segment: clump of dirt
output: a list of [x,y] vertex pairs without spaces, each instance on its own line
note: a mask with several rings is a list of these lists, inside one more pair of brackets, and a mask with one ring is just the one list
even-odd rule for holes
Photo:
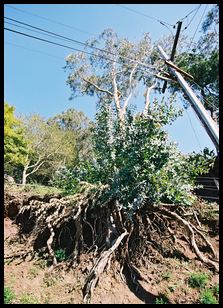
[[42,195],[38,194],[34,194],[31,192],[19,192],[16,190],[11,189],[7,188],[4,193],[4,217],[8,217],[12,219],[16,219],[15,218],[18,214],[22,206],[25,205],[29,204],[32,200],[36,200],[40,201],[47,202],[52,198],[56,198],[58,199],[62,198],[62,194],[46,194]]

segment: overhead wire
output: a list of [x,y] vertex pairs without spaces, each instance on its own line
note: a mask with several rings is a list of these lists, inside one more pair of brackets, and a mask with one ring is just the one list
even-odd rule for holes
[[[188,29],[188,28],[194,19],[199,10],[202,5],[201,3],[197,8],[195,12],[195,13],[191,19],[185,27],[184,30]],[[188,16],[187,17],[188,19]]]
[[[126,66],[126,65],[115,60],[107,57],[95,54],[82,50],[69,46],[62,44],[54,42],[41,38],[31,35],[18,31],[4,27],[5,30],[18,34],[24,36],[31,38],[48,43],[58,46],[70,49],[76,51],[81,52],[87,54],[91,56],[95,56],[101,58]],[[154,74],[145,70],[139,69],[137,70],[139,70],[146,73],[151,75],[154,76]]]
[[[216,106],[212,103],[210,102],[201,95],[203,94],[200,94],[201,97],[206,103],[208,105],[211,107],[216,108]],[[190,81],[195,84],[198,88],[202,90],[203,89],[198,83],[193,80]],[[215,98],[212,100],[218,104],[219,102],[218,103],[217,98]],[[207,88],[207,89],[211,95],[211,93],[210,90]]]
[[16,44],[9,42],[6,41],[5,44],[11,45],[17,47],[22,48],[22,49],[34,52],[40,53],[46,55],[50,57],[53,57],[61,60],[63,59],[64,61],[64,58],[63,57],[59,57],[55,55],[49,54],[39,50],[28,48],[24,46]]
[[[58,37],[57,37],[54,35],[53,35],[36,30],[32,29],[31,29],[27,27],[20,25],[14,24],[10,22],[4,21],[5,24],[7,24],[15,26],[15,27],[30,31],[34,33],[36,33],[47,36],[48,37],[50,37],[58,39]],[[60,40],[65,41],[67,42],[68,40],[64,38],[63,40],[63,38],[59,38]]]
[[[207,9],[208,5],[209,4],[207,4],[203,12],[201,17],[200,18],[199,22],[196,28],[192,38],[191,38],[187,53],[190,49],[194,39],[199,27],[202,20]],[[188,17],[191,14],[195,11],[195,13],[192,17],[190,21],[187,25],[184,30],[188,28],[191,23],[194,19],[200,8],[202,4],[201,4],[193,10],[185,16],[185,17],[181,19],[181,21]],[[216,108],[216,106],[212,103],[210,102],[201,95],[202,100],[209,106],[213,107],[211,108]],[[200,89],[203,89],[200,85],[193,80],[192,81],[193,83],[197,85]],[[216,102],[217,102],[215,98],[214,100]],[[188,62],[189,64],[189,60],[188,58]]]
[[[34,26],[27,23],[22,22],[18,20],[6,17],[4,17],[5,19],[10,20],[17,23],[27,26],[31,28],[36,29],[54,36],[63,39],[79,44],[83,46],[89,47],[89,48],[97,50],[115,56],[117,55],[112,52],[108,51],[91,45],[87,43],[82,42],[78,40],[72,39],[62,35],[56,33],[51,31],[45,30],[45,29]],[[131,58],[119,55],[118,56],[118,57],[124,59],[137,63],[146,67],[154,69],[152,66],[142,62],[135,60]]]
[[171,24],[159,19],[149,15],[136,10],[128,7],[124,5],[120,4],[114,4],[128,10],[143,16],[154,20],[162,24],[165,24],[173,27],[174,25]]
[[196,28],[193,36],[190,42],[190,44],[188,50],[189,52],[190,49],[196,34],[201,22],[203,18],[205,13],[208,6],[208,4],[207,4],[203,12],[198,24]]
[[173,33],[169,27],[169,26],[161,22],[159,22],[169,30],[171,34],[173,39],[174,39],[174,37]]
[[[188,18],[196,9],[197,11],[197,7],[195,8],[188,13],[182,18],[181,17],[180,21],[186,20],[184,19]],[[202,6],[201,5],[200,3],[198,7]]]
[[28,15],[43,19],[44,20],[46,20],[55,24],[69,28],[82,33],[90,35],[94,35],[93,33],[86,31],[82,30],[82,29],[65,24],[60,22],[53,19],[47,18],[34,13],[29,12],[19,8],[16,8],[13,6],[6,4],[6,6],[15,10],[19,11]]
[[196,140],[199,146],[200,150],[202,150],[202,148],[198,137],[194,127],[192,123],[191,119],[188,113],[188,111],[186,108],[185,110],[190,123],[192,129]]
[[[208,4],[207,4],[203,12],[198,24],[196,28],[193,36],[190,42],[189,48],[188,49],[188,53],[190,49],[193,41],[197,32],[198,29],[203,18],[208,6]],[[205,101],[207,105],[211,106],[212,108],[216,108],[216,106],[214,105],[203,97],[204,96],[201,96],[204,101]],[[195,84],[201,89],[202,89],[201,85],[200,87],[199,84],[194,81],[191,81]],[[214,101],[216,101],[215,98]],[[189,63],[189,58],[188,61]]]

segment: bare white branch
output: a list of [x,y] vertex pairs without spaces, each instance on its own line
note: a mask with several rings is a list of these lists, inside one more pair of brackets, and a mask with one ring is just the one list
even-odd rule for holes
[[148,110],[150,103],[150,99],[149,101],[150,94],[152,90],[153,89],[155,88],[157,84],[157,79],[156,81],[152,86],[148,87],[147,92],[146,90],[146,94],[145,105],[143,113],[144,113],[144,114],[148,112]]
[[121,112],[122,116],[123,117],[124,117],[128,104],[132,96],[133,92],[133,88],[132,83],[133,75],[135,72],[138,65],[138,62],[133,68],[130,74],[129,81],[130,92],[127,98],[128,99],[126,99]]

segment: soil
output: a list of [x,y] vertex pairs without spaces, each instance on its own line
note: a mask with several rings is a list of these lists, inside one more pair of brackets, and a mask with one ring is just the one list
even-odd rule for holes
[[[131,304],[160,303],[183,304],[198,304],[201,293],[200,289],[191,287],[188,282],[191,273],[206,273],[209,278],[206,288],[210,288],[219,283],[219,275],[209,269],[196,258],[195,254],[191,252],[187,243],[182,238],[182,247],[184,254],[184,259],[180,254],[170,258],[166,257],[155,257],[148,262],[138,267],[145,280],[138,281],[137,288],[130,278],[123,282],[120,274],[116,271],[113,264],[103,273],[91,297],[91,303],[100,304]],[[4,271],[4,279],[5,287],[9,287],[15,293],[15,297],[12,303],[29,303],[66,304],[70,303],[75,304],[83,304],[83,296],[82,291],[85,279],[90,271],[93,259],[88,256],[82,255],[78,266],[68,270],[63,268],[63,262],[59,263],[59,266],[51,270],[44,258],[37,257],[33,258],[29,255],[25,259],[9,258],[5,258]],[[4,222],[4,241],[5,257],[23,251],[29,249],[29,242],[21,240],[21,236],[18,236],[18,228],[14,220],[14,215],[5,215]],[[218,236],[217,232],[213,232],[213,227],[212,232],[211,242],[215,249],[219,250]]]

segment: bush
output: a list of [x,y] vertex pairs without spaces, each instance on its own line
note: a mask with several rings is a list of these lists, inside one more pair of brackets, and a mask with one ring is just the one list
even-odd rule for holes
[[66,253],[64,249],[59,249],[55,251],[55,256],[57,260],[57,261],[62,262],[60,261],[65,261],[67,258]]
[[211,289],[207,289],[203,291],[200,297],[200,303],[203,304],[218,304],[218,302],[214,295],[212,290]]
[[208,276],[206,274],[200,273],[192,273],[188,280],[190,287],[195,288],[201,288],[205,287],[205,284],[206,286],[208,280]]
[[[73,170],[62,170],[58,175],[57,182],[57,186],[63,188],[66,192],[70,194],[78,192],[79,184],[82,180],[90,183],[107,184],[109,188],[103,198],[103,202],[113,199],[118,200],[129,217],[146,203],[157,204],[161,202],[190,205],[195,199],[192,193],[194,186],[196,174],[208,171],[207,161],[200,155],[183,155],[177,148],[176,144],[168,140],[168,136],[162,127],[172,122],[178,115],[170,103],[170,106],[163,102],[159,105],[155,101],[154,108],[145,115],[141,115],[134,116],[130,110],[126,116],[124,130],[118,118],[111,119],[109,112],[109,106],[102,104],[97,114],[94,135],[94,147],[95,161],[82,163]],[[208,163],[211,163],[211,158]]]

